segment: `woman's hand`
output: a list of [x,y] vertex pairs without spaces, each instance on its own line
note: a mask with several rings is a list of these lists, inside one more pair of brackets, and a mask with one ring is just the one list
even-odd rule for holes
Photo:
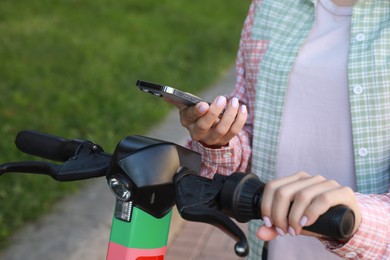
[[201,102],[194,106],[188,106],[181,104],[173,103],[167,99],[166,101],[175,105],[180,110],[180,120],[182,125],[189,130],[192,139],[200,142],[204,145],[210,147],[219,147],[227,145],[232,138],[241,130],[245,123],[247,118],[247,110],[245,105],[240,105],[237,98],[232,98],[228,103],[224,96],[218,96],[210,105],[205,102]]
[[308,226],[312,224],[324,213],[331,207],[341,204],[346,206],[352,209],[355,215],[355,225],[353,230],[353,234],[356,232],[361,222],[361,213],[353,191],[348,187],[344,187],[332,180],[328,180],[321,176],[311,176],[304,172],[300,172],[294,175],[267,183],[262,199],[261,210],[264,222],[264,226],[260,227],[257,233],[258,238],[267,241],[274,239],[278,235],[283,235],[288,233],[293,236],[300,235],[319,237],[319,235],[302,229],[304,226]]

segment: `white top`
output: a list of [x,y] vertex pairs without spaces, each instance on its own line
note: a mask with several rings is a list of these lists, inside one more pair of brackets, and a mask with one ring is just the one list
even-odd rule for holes
[[[290,75],[284,113],[283,112],[281,133],[277,159],[276,178],[287,176],[300,171],[305,171],[312,175],[319,174],[355,189],[356,185],[354,164],[351,121],[348,90],[347,65],[352,7],[338,7],[330,0],[318,0],[316,12],[316,22],[306,41],[300,50],[295,64]],[[325,250],[323,245],[316,239],[300,236],[294,238],[288,235],[274,239],[269,245],[269,259],[273,260],[288,259],[304,260],[313,258],[331,260],[340,258]]]

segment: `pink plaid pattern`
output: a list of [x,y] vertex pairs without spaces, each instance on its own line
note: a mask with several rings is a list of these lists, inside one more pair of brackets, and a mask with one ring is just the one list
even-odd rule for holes
[[328,249],[340,256],[340,257],[352,259],[373,259],[378,260],[382,259],[384,260],[390,258],[390,201],[390,194],[374,195],[363,195],[356,192],[356,196],[362,213],[362,222],[360,227],[356,234],[345,244],[339,243],[332,241],[322,240]]
[[202,154],[203,162],[201,175],[211,178],[217,172],[224,175],[229,175],[233,172],[237,171],[242,172],[250,172],[251,144],[255,103],[255,89],[257,78],[259,65],[268,45],[268,41],[264,40],[255,40],[251,39],[251,33],[254,17],[255,6],[263,0],[253,1],[250,7],[249,12],[245,21],[240,41],[240,46],[236,62],[236,68],[237,78],[235,91],[228,97],[237,97],[241,103],[246,105],[248,112],[248,119],[244,128],[239,134],[230,141],[229,146],[219,149],[210,149],[203,147],[200,143],[189,140],[188,146],[194,150]]

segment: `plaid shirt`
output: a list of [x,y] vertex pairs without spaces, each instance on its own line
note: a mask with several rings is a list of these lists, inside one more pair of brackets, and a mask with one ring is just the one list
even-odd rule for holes
[[[229,142],[229,146],[219,149],[208,149],[196,142],[190,141],[189,146],[202,154],[203,162],[202,175],[212,177],[216,172],[227,175],[235,171],[254,172],[265,182],[274,178],[279,134],[288,78],[300,48],[312,27],[315,20],[315,0],[253,0],[242,33],[236,66],[237,72],[236,91],[232,94],[248,107],[249,118],[243,130]],[[363,220],[359,230],[347,244],[324,241],[326,248],[344,258],[355,259],[390,259],[390,204],[389,183],[390,159],[390,2],[386,0],[358,0],[353,9],[348,67],[348,76],[350,88],[350,100],[357,185],[357,197],[362,213]],[[260,259],[263,242],[257,239],[254,234],[261,222],[253,220],[250,225],[249,240],[251,244],[250,259]]]

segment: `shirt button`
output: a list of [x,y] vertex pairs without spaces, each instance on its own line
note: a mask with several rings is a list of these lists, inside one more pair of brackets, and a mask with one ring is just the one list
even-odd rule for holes
[[358,150],[358,154],[363,157],[367,156],[368,154],[368,149],[366,148],[361,148]]
[[365,40],[365,34],[361,33],[360,33],[356,35],[355,39],[360,42],[364,40]]
[[226,158],[230,158],[232,155],[232,153],[228,152],[227,152],[223,154],[223,157]]
[[345,254],[345,257],[348,258],[353,258],[357,256],[357,253],[355,252],[349,252]]
[[358,95],[362,94],[363,90],[363,87],[361,85],[357,85],[355,86],[354,86],[353,90],[354,94]]

